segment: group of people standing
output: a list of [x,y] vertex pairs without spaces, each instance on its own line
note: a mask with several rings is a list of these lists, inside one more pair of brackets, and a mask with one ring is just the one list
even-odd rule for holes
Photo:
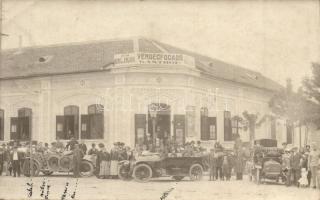
[[120,142],[115,142],[113,147],[110,152],[108,152],[103,143],[99,143],[97,148],[96,149],[96,144],[92,143],[92,148],[89,150],[88,155],[95,155],[97,156],[96,163],[96,169],[95,173],[98,178],[104,179],[109,178],[113,179],[118,178],[118,168],[119,162],[123,160],[127,160],[131,159],[131,152],[129,147],[126,147],[124,143]]
[[209,181],[219,180],[223,180],[230,181],[232,173],[232,169],[236,175],[236,180],[241,180],[243,179],[243,175],[245,164],[245,159],[244,152],[242,146],[242,142],[239,137],[235,140],[235,144],[233,150],[228,150],[230,151],[225,150],[222,145],[218,142],[214,145],[214,148],[210,150],[209,159]]
[[24,155],[22,153],[18,152],[18,145],[16,144],[2,144],[2,145],[0,148],[0,177],[3,173],[4,174],[7,176],[11,176],[11,175],[15,177],[20,177],[21,173],[21,167],[23,163],[23,159]]
[[316,144],[312,142],[312,145],[307,145],[299,151],[298,148],[292,148],[290,149],[285,146],[287,146],[284,142],[284,152],[282,158],[282,162],[284,171],[286,175],[286,186],[294,185],[299,187],[301,186],[317,188],[320,188],[320,179],[319,174],[320,170],[320,153],[318,148]]

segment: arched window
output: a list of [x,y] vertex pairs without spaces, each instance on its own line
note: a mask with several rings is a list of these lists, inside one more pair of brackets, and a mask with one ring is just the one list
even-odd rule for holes
[[0,109],[0,140],[3,141],[4,139],[4,110]]
[[11,122],[10,139],[13,140],[23,140],[21,141],[30,140],[32,137],[32,109],[30,108],[20,108],[18,111],[18,117],[13,117],[11,118]]
[[73,137],[77,139],[79,138],[79,106],[71,105],[64,107],[64,113],[62,125],[59,128],[57,124],[57,130],[58,128],[61,132],[59,136],[60,139],[69,139]]
[[88,107],[88,115],[81,115],[81,138],[84,139],[103,139],[104,137],[104,106],[100,104],[93,104],[89,106]]

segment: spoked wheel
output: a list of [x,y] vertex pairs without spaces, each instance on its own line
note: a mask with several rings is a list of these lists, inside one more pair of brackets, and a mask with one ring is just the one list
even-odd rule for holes
[[93,175],[94,173],[94,167],[92,163],[86,160],[82,160],[81,162],[80,169],[80,175],[83,177],[89,177]]
[[132,177],[130,173],[130,165],[120,165],[120,166],[118,170],[118,175],[120,179],[127,181],[132,179]]
[[185,176],[173,176],[173,180],[174,179],[177,181],[181,181],[184,177]]
[[49,176],[53,174],[53,171],[42,171],[42,172],[44,175]]
[[203,167],[199,164],[193,164],[190,168],[189,173],[190,179],[193,181],[198,181],[202,179],[203,171]]
[[23,164],[23,174],[27,177],[34,176],[38,176],[40,172],[40,167],[36,161],[30,159],[26,159]]
[[145,182],[149,181],[152,176],[152,170],[150,166],[146,164],[140,164],[136,166],[135,165],[133,172],[133,176],[136,181],[141,182]]

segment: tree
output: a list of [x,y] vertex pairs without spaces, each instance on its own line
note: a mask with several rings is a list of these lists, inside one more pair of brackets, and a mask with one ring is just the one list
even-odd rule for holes
[[281,90],[274,94],[274,96],[270,99],[269,104],[269,106],[272,112],[273,113],[279,118],[283,118],[287,119],[290,124],[295,122],[299,120],[300,118],[301,110],[301,106],[299,106],[302,97],[301,97],[296,93],[292,90],[292,86],[291,79],[287,79],[287,83],[286,87],[281,89]]
[[[301,135],[301,123],[303,115],[303,107],[302,105],[304,101],[303,96],[301,93],[297,93],[293,91],[292,86],[291,79],[287,79],[287,83],[286,87],[281,89],[281,90],[274,94],[274,96],[270,99],[269,104],[269,106],[272,112],[276,115],[275,118],[281,118],[286,120],[287,128],[287,130],[291,130],[291,134],[293,134],[294,126],[294,124],[299,124],[300,129],[300,137]],[[301,139],[299,140],[301,143]]]
[[248,113],[248,111],[245,111],[242,113],[244,117],[247,122],[247,126],[249,130],[250,141],[252,145],[255,138],[255,133],[256,123],[258,118],[258,114]]
[[300,87],[297,92],[292,91],[292,87],[291,80],[288,78],[286,87],[282,89],[273,96],[269,102],[269,106],[271,110],[276,116],[278,118],[285,118],[288,125],[298,124],[300,128],[300,135],[301,133],[301,126],[304,125],[307,127],[312,122],[319,125],[320,119],[320,64],[312,64],[312,70],[313,74],[312,78],[306,78],[303,82],[303,87]]
[[306,97],[305,101],[301,104],[305,112],[303,114],[303,122],[304,124],[311,123],[315,124],[319,126],[320,122],[320,63],[312,63],[312,76],[310,77],[306,77],[303,81],[303,86],[300,90],[299,92],[305,95]]

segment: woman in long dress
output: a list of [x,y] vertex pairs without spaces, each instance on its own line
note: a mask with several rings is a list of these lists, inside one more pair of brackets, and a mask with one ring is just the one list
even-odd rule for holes
[[99,166],[100,166],[99,174],[99,178],[104,178],[102,179],[108,178],[108,177],[110,174],[110,155],[107,151],[105,147],[101,142],[99,145],[99,147],[100,149],[98,153]]
[[110,170],[110,174],[112,178],[117,178],[118,174],[118,170],[119,156],[119,147],[118,149],[119,144],[118,143],[114,143],[114,148],[112,148],[111,153],[111,157]]

